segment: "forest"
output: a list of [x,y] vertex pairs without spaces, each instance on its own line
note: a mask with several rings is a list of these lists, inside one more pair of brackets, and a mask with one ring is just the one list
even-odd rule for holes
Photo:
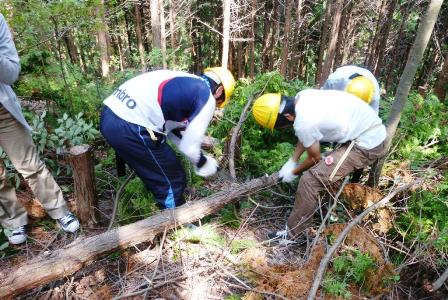
[[[11,157],[0,146],[0,221],[9,215],[4,200],[11,188],[28,216],[27,241],[15,246],[8,237],[12,231],[3,220],[0,226],[0,299],[221,299],[230,300],[285,299],[448,299],[448,2],[440,0],[123,0],[2,0],[0,10],[7,24],[20,60],[20,76],[11,86],[19,101],[39,156],[60,188],[70,211],[79,219],[82,227],[74,234],[67,233],[55,224],[53,216],[25,174],[17,170]],[[258,125],[253,113],[254,103],[262,94],[273,93],[293,97],[302,90],[321,89],[334,70],[347,65],[356,65],[369,70],[379,82],[379,118],[386,127],[385,154],[364,169],[359,180],[344,176],[318,195],[318,206],[309,226],[297,239],[271,243],[267,236],[269,232],[283,230],[300,191],[300,176],[291,182],[282,181],[282,168],[297,148],[298,138],[293,128],[269,129]],[[224,67],[232,73],[236,83],[226,107],[216,109],[202,142],[202,148],[207,157],[214,157],[219,165],[216,175],[204,177],[172,141],[168,141],[185,172],[185,204],[169,209],[161,208],[155,193],[117,153],[102,129],[103,101],[127,81],[146,72],[169,69],[200,75],[211,67]],[[4,143],[5,125],[1,110],[8,109],[2,90],[4,74],[0,74],[0,145]],[[320,149],[326,164],[334,146],[322,144]],[[0,72],[4,57],[2,39],[0,35]]]

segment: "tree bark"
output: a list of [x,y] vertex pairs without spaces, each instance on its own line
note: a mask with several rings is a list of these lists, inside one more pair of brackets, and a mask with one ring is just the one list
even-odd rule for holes
[[286,77],[288,62],[289,47],[289,43],[291,27],[291,18],[294,1],[292,0],[286,0],[285,4],[286,8],[285,21],[285,26],[283,42],[281,56],[281,62],[280,73],[285,77]]
[[323,63],[321,76],[320,77],[319,85],[322,86],[325,81],[328,77],[331,72],[336,51],[336,46],[338,38],[339,28],[343,7],[344,1],[335,0],[334,6],[334,18],[330,35],[330,38],[328,46],[327,54]]
[[92,148],[88,145],[82,145],[80,146],[75,146],[70,149],[70,155],[69,160],[73,170],[74,184],[74,194],[76,201],[76,214],[80,221],[84,225],[91,226],[97,223],[97,219],[98,205],[96,197],[94,166],[92,155]]
[[77,48],[70,30],[67,30],[64,35],[63,37],[65,44],[66,45],[68,54],[69,54],[70,60],[74,65],[78,65],[84,73],[84,70],[82,65],[81,65]]
[[7,277],[0,281],[0,299],[10,298],[21,294],[31,289],[71,275],[86,266],[90,265],[100,258],[118,249],[123,249],[152,239],[166,230],[187,223],[195,221],[218,211],[221,207],[238,199],[278,183],[278,173],[269,176],[263,176],[240,185],[236,184],[226,190],[218,192],[201,200],[189,203],[175,209],[168,209],[160,212],[149,218],[87,238],[77,240],[64,248],[56,250],[47,255],[36,257],[17,269],[9,273]]
[[136,20],[135,19],[136,26],[135,31],[136,29],[137,46],[139,51],[139,55],[142,73],[143,71],[144,73],[146,69],[145,52],[143,44],[142,31],[142,20],[140,12],[140,4],[135,3],[137,4],[134,4],[134,12]]
[[[152,39],[153,49],[157,48],[162,51],[161,34],[161,22],[160,17],[161,15],[159,10],[160,8],[159,2],[162,0],[150,0],[151,22],[152,35]],[[156,65],[155,67],[161,67],[160,65]],[[162,65],[163,63],[163,57],[162,59]]]
[[331,18],[332,4],[331,0],[327,0],[326,3],[326,7],[325,14],[322,26],[321,33],[319,52],[319,54],[317,58],[317,67],[316,71],[315,78],[316,85],[319,85],[321,81],[323,64],[325,52],[327,44],[327,37],[329,34],[329,26]]
[[382,69],[384,56],[386,50],[388,38],[393,21],[393,16],[398,0],[391,0],[388,6],[387,11],[385,22],[380,33],[381,35],[377,45],[376,54],[376,59],[375,63],[374,68],[372,68],[374,74],[377,78],[379,76]]
[[99,28],[97,33],[98,37],[98,47],[100,54],[101,69],[101,73],[102,77],[107,77],[109,74],[109,63],[110,59],[108,54],[107,39],[107,27],[105,17],[105,12],[104,0],[100,0],[99,5],[96,10],[97,16],[100,20]]
[[264,11],[265,9],[264,18],[263,36],[262,59],[262,68],[263,72],[265,72],[269,70],[269,63],[270,59],[273,59],[269,56],[270,50],[269,52],[271,40],[272,28],[271,16],[276,8],[272,6],[272,0],[268,0],[265,2]]
[[228,66],[229,52],[230,30],[230,0],[223,0],[223,14],[224,18],[223,25],[223,46],[221,64],[222,67],[227,68]]
[[257,5],[257,0],[252,0],[252,4],[251,21],[251,35],[252,39],[249,43],[250,62],[249,69],[249,76],[250,78],[254,78],[255,74],[255,48],[256,28],[255,23],[256,19]]
[[411,6],[410,4],[405,4],[403,8],[402,16],[402,20],[401,22],[399,31],[393,47],[393,52],[391,56],[389,66],[386,71],[385,76],[387,78],[385,87],[387,91],[391,87],[393,79],[394,79],[393,72],[397,65],[393,62],[396,62],[399,55],[401,51],[400,50],[400,45],[403,40],[405,25],[410,14]]
[[438,98],[441,102],[444,102],[446,98],[448,86],[448,54],[447,54],[444,61],[443,66],[434,87],[434,92]]
[[[416,73],[418,66],[421,61],[439,13],[443,0],[431,0],[427,12],[423,18],[417,32],[416,38],[409,55],[407,62],[396,91],[395,95],[395,99],[392,105],[390,115],[386,123],[387,135],[385,142],[385,148],[389,151],[391,144],[400,120],[401,114],[406,104],[410,89]],[[378,185],[379,178],[385,159],[385,157],[375,165],[369,177],[369,185],[374,186]]]
[[169,15],[170,35],[170,45],[173,52],[173,56],[172,60],[174,65],[176,64],[176,58],[175,53],[174,53],[177,47],[176,37],[175,32],[175,17],[177,13],[176,10],[175,4],[175,0],[169,0]]
[[162,65],[164,69],[167,69],[167,59],[166,42],[166,38],[165,21],[164,4],[163,0],[159,0],[159,6],[160,20],[160,24],[161,30],[160,28],[161,36],[161,41],[162,61]]

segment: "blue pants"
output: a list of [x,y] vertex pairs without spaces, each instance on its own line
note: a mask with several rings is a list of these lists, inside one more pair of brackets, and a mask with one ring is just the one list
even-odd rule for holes
[[101,114],[100,131],[110,145],[114,148],[117,153],[136,173],[143,181],[147,189],[153,193],[161,208],[173,208],[181,205],[185,203],[183,194],[186,184],[186,175],[178,157],[172,148],[166,143],[166,139],[164,135],[156,133],[158,141],[153,141],[144,127],[125,121],[117,116],[105,105]]

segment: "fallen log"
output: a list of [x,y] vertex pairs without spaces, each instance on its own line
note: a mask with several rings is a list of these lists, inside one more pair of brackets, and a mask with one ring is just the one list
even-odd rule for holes
[[87,238],[80,239],[65,247],[35,258],[27,262],[16,270],[9,273],[7,277],[0,281],[0,299],[7,299],[21,294],[33,288],[47,284],[55,280],[69,276],[98,259],[118,249],[124,249],[130,246],[151,240],[157,235],[176,226],[198,220],[205,216],[216,212],[225,205],[236,201],[240,198],[271,186],[278,182],[278,173],[258,178],[245,183],[232,185],[229,189],[221,191],[200,200],[187,204],[175,209],[162,211],[149,218]]

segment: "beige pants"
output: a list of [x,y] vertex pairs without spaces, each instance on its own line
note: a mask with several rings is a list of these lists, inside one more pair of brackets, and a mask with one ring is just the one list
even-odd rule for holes
[[[7,110],[0,105],[0,146],[5,152],[13,164],[15,168],[27,181],[30,187],[49,215],[54,219],[61,218],[69,212],[61,191],[51,174],[39,157],[37,149],[32,140],[30,133],[18,122],[11,116]],[[0,221],[3,226],[7,228],[15,228],[27,224],[27,213],[21,204],[17,201],[15,189],[8,184],[6,177],[6,170],[3,162],[0,158]]]
[[318,208],[318,201],[319,193],[327,189],[332,193],[331,185],[351,173],[356,169],[360,169],[370,165],[379,158],[384,155],[385,148],[383,143],[376,147],[370,150],[365,150],[360,148],[355,145],[351,150],[345,160],[341,165],[331,182],[329,178],[335,167],[345,152],[350,143],[347,143],[335,150],[330,154],[334,160],[332,164],[328,165],[322,160],[303,174],[299,181],[294,206],[287,223],[289,228],[291,229],[290,234],[293,238],[298,235],[308,227],[314,213]]

